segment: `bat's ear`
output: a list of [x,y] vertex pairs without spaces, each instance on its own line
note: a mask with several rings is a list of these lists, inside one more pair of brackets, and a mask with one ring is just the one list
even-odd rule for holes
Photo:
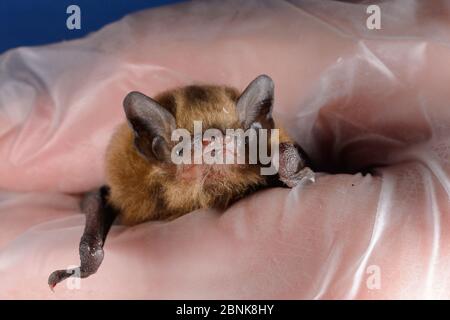
[[266,75],[260,75],[249,84],[238,99],[237,104],[237,110],[239,118],[244,128],[247,129],[254,123],[259,122],[262,128],[269,129],[273,128],[272,112],[274,96],[274,84],[271,78]]
[[177,128],[174,116],[157,102],[149,97],[139,92],[130,92],[125,98],[123,102],[124,110],[129,123],[134,132],[135,138],[135,145],[138,151],[146,158],[155,158],[161,161],[169,161],[171,152],[170,148],[172,131]]

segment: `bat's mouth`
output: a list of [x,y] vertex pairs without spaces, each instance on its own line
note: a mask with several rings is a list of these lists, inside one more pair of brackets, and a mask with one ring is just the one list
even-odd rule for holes
[[177,175],[180,179],[188,181],[202,181],[206,183],[218,179],[223,179],[233,175],[236,171],[245,167],[245,164],[192,164],[180,165],[177,171]]

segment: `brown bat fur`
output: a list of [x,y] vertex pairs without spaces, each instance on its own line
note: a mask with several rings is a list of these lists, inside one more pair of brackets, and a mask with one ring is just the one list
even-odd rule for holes
[[[123,224],[132,225],[149,220],[170,220],[200,208],[224,208],[237,199],[250,192],[268,184],[268,177],[260,175],[260,167],[256,165],[222,165],[213,168],[207,165],[195,165],[188,170],[180,165],[162,162],[153,157],[143,157],[134,145],[135,134],[128,123],[123,123],[118,127],[109,144],[106,156],[106,170],[107,184],[110,188],[109,202],[119,210]],[[228,128],[241,128],[236,109],[236,103],[240,95],[238,90],[224,86],[188,86],[164,92],[153,98],[174,116],[177,128],[184,128],[193,133],[193,120],[201,120],[203,129],[216,128],[224,131]],[[291,142],[286,133],[280,130],[280,142]]]

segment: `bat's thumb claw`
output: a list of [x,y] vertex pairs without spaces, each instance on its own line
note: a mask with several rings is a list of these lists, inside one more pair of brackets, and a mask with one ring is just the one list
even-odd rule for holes
[[49,278],[48,279],[48,284],[51,290],[54,291],[55,286],[62,281],[70,277],[76,273],[76,269],[68,269],[66,270],[57,270],[50,274]]
[[314,172],[308,167],[304,168],[302,173],[301,176],[301,181],[314,183],[316,179],[316,176]]

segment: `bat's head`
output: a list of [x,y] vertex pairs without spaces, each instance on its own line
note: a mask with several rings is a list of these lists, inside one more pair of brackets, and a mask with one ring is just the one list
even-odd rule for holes
[[165,92],[157,96],[153,99],[139,92],[130,92],[124,100],[124,108],[130,127],[134,134],[135,151],[147,162],[154,172],[157,167],[157,171],[165,180],[165,191],[172,202],[185,201],[187,197],[198,202],[199,207],[207,207],[215,205],[227,205],[229,201],[236,198],[250,190],[266,183],[267,177],[261,174],[261,167],[267,166],[267,161],[261,162],[260,156],[262,143],[268,148],[264,155],[270,156],[271,150],[270,140],[274,123],[271,113],[273,105],[274,85],[269,76],[261,75],[251,82],[242,93],[232,88],[221,86],[189,86]]

